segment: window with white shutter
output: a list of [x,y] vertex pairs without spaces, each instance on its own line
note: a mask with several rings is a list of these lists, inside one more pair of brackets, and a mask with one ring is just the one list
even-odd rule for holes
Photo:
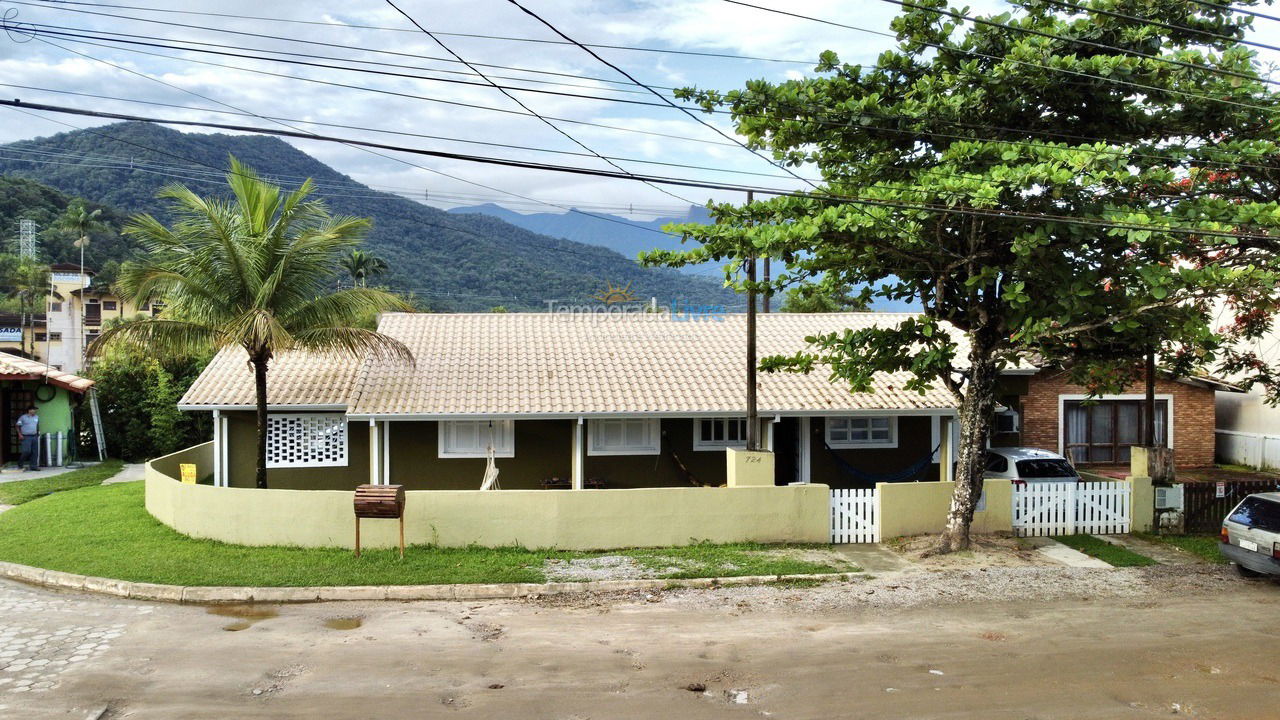
[[588,420],[588,455],[656,455],[660,453],[660,419],[642,418]]

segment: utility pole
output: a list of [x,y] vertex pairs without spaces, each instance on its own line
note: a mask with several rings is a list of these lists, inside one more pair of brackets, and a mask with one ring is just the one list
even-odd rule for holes
[[[763,282],[766,284],[770,283],[771,277],[770,267],[771,259],[768,255],[763,258]],[[763,305],[762,312],[767,314],[771,311],[770,307],[771,303],[771,291],[766,291],[762,300]]]
[[1145,360],[1145,382],[1144,417],[1142,432],[1142,443],[1144,447],[1155,448],[1156,440],[1155,397],[1156,373],[1155,352],[1153,347],[1148,349]]
[[[746,451],[759,451],[759,418],[757,404],[757,390],[756,386],[757,366],[756,291],[754,287],[756,280],[755,256],[753,249],[746,257],[746,269],[749,284],[747,294],[748,304],[746,321],[747,337],[747,410]],[[753,191],[747,190],[747,205],[753,203]]]

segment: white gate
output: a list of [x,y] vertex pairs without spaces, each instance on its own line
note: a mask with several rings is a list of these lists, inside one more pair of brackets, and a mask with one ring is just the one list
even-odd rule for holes
[[1015,533],[1020,536],[1047,536],[1083,533],[1114,534],[1129,533],[1131,524],[1131,488],[1128,482],[1065,482],[1016,484],[1013,490],[1013,515],[1012,522]]
[[831,493],[831,543],[871,543],[879,541],[879,527],[876,515],[876,491],[872,489],[833,489]]

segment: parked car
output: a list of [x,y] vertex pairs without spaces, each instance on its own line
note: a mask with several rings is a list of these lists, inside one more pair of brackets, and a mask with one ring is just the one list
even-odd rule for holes
[[987,461],[984,479],[1006,479],[1019,483],[1076,482],[1080,480],[1079,474],[1066,458],[1058,454],[1040,449],[1020,447],[1002,447],[987,449]]
[[1267,492],[1247,496],[1235,507],[1223,522],[1219,547],[1223,556],[1231,561],[1240,575],[1251,578],[1263,575],[1280,575],[1280,492]]

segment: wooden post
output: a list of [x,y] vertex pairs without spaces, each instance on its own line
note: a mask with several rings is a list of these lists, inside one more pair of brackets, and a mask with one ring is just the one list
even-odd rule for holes
[[[756,279],[756,272],[754,250],[746,257],[746,267],[749,284],[747,295],[748,302],[746,322],[747,340],[747,392],[746,396],[747,410],[746,451],[759,451],[759,423],[756,382],[757,378],[756,311],[756,293],[754,286]],[[753,203],[753,191],[747,191],[747,205]]]
[[399,518],[399,557],[403,561],[405,548],[404,531],[404,517],[402,512]]
[[1149,348],[1145,360],[1145,394],[1144,409],[1145,419],[1142,430],[1142,439],[1143,445],[1152,449],[1156,443],[1155,394],[1155,381],[1156,369],[1154,348]]
[[361,519],[359,515],[355,515],[355,557],[358,558],[361,556],[361,540],[360,531]]

